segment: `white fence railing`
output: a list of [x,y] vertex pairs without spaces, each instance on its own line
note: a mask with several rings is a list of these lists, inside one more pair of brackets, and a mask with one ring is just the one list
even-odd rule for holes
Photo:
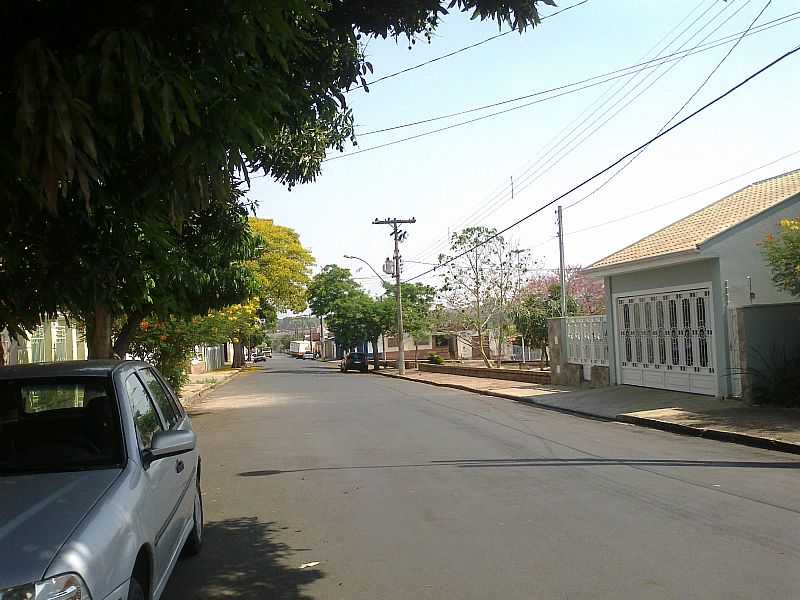
[[567,362],[571,363],[582,364],[584,368],[584,379],[590,379],[592,365],[608,365],[609,358],[607,316],[603,315],[566,317]]

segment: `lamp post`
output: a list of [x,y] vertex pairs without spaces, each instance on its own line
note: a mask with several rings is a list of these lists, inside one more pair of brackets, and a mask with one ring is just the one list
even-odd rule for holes
[[384,284],[388,283],[371,265],[370,263],[363,259],[359,257],[350,255],[344,255],[344,258],[356,260],[360,261],[369,267],[372,271]]
[[[344,258],[348,259],[357,260],[363,263],[368,266],[377,277],[381,280],[383,284],[389,284],[372,266],[369,262],[362,258],[356,256],[348,255],[344,255]],[[382,341],[382,348],[383,358],[384,364],[386,361],[386,354],[385,343],[382,333],[381,337]],[[377,348],[373,348],[373,352],[377,353]]]

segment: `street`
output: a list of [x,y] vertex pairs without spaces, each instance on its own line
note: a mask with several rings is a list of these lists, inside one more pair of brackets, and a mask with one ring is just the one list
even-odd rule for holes
[[552,412],[507,400],[358,373],[343,374],[329,365],[277,355],[216,390],[191,408],[202,454],[206,530],[203,550],[197,558],[181,558],[163,597],[168,600],[218,598],[391,600],[396,599],[648,599],[800,598],[800,463],[795,456]]

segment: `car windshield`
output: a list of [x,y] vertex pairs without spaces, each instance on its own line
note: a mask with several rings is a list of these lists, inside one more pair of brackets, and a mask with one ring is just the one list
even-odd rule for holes
[[70,471],[113,467],[122,464],[122,440],[116,401],[110,381],[105,378],[26,379],[0,381],[0,474],[9,474]]

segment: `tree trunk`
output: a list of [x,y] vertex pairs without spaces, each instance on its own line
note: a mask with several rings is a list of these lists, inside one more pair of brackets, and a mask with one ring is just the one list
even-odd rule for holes
[[416,340],[415,341],[415,355],[414,353],[415,369],[419,370],[418,369],[418,344]]
[[113,358],[113,352],[111,339],[112,335],[112,317],[110,309],[107,305],[101,304],[96,304],[94,313],[86,321],[86,341],[88,349],[88,359],[108,359]]
[[232,368],[241,368],[245,366],[243,342],[233,342],[233,349]]
[[380,366],[379,362],[379,358],[377,348],[379,337],[369,341],[372,345],[373,349],[373,366],[374,370],[379,370]]
[[127,355],[131,337],[138,331],[141,321],[144,317],[143,312],[133,312],[127,316],[126,321],[120,330],[113,344],[113,353],[122,360]]
[[482,358],[487,368],[492,369],[493,367],[489,359],[486,355],[483,342],[483,336],[481,328],[479,326],[478,331],[478,335],[479,351]]
[[0,368],[4,367],[5,365],[5,350],[2,341],[2,339],[0,339]]

